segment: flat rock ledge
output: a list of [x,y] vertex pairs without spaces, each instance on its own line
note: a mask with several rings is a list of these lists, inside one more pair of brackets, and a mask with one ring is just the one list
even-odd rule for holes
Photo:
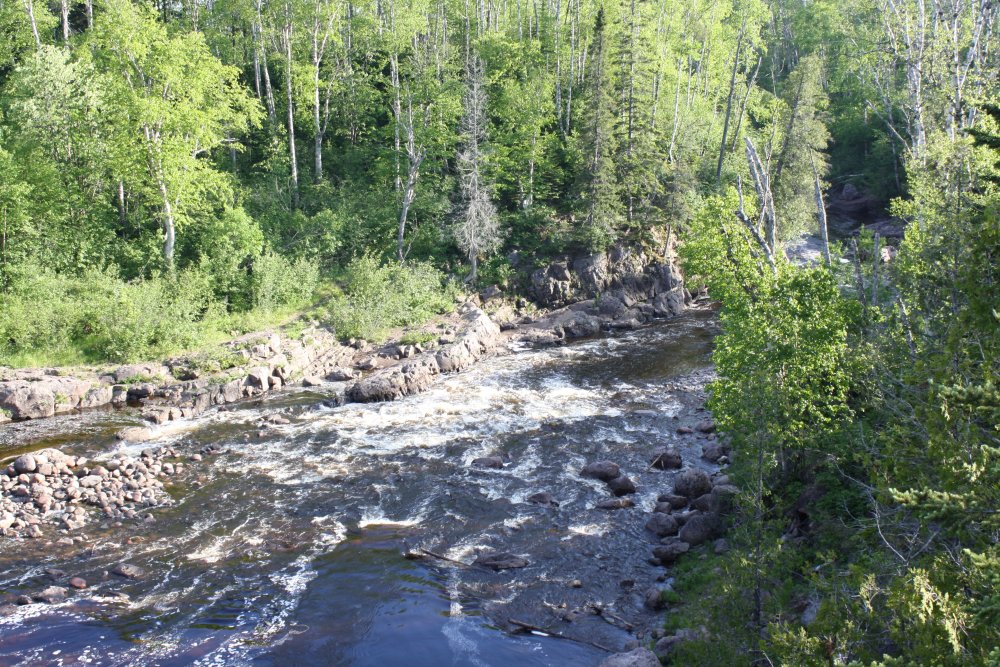
[[446,345],[437,350],[421,353],[403,363],[376,371],[354,383],[347,392],[346,399],[353,402],[366,402],[389,401],[425,390],[439,374],[463,371],[499,348],[501,343],[501,330],[481,309],[470,305],[462,306],[462,330],[454,342]]

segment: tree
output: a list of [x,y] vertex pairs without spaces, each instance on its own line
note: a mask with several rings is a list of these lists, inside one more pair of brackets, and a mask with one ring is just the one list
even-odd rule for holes
[[485,180],[485,143],[487,139],[487,96],[484,84],[484,64],[477,55],[470,59],[467,75],[466,90],[463,100],[464,111],[461,124],[463,145],[457,157],[457,167],[459,172],[460,202],[459,218],[453,230],[459,247],[466,255],[471,265],[471,272],[465,281],[472,283],[476,281],[479,255],[492,250],[498,245],[500,238],[497,211],[491,199],[490,189]]
[[579,147],[583,161],[579,186],[581,194],[582,216],[577,236],[582,243],[593,249],[603,249],[614,240],[621,215],[622,206],[613,158],[616,152],[614,91],[611,58],[604,7],[600,7],[597,12],[590,49],[585,91],[583,119],[580,125]]
[[107,20],[101,21],[92,34],[94,61],[105,74],[108,107],[114,110],[117,151],[123,160],[118,173],[125,180],[160,202],[159,216],[163,235],[163,262],[173,268],[178,223],[186,223],[212,207],[214,202],[222,204],[228,191],[227,180],[207,159],[215,149],[230,141],[233,134],[243,132],[260,122],[260,109],[238,82],[236,69],[222,64],[208,50],[200,33],[172,34],[155,20],[152,10],[135,7],[130,3],[116,0],[106,6]]

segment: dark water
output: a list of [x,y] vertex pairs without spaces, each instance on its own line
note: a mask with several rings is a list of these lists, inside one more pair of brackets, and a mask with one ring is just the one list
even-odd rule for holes
[[[35,541],[0,540],[0,597],[33,592],[50,584],[43,569],[55,567],[88,579],[92,587],[59,605],[28,605],[0,618],[0,664],[185,665],[594,665],[608,654],[593,644],[617,650],[661,619],[642,608],[642,595],[665,571],[646,562],[653,541],[642,527],[658,493],[668,490],[672,473],[644,472],[653,449],[678,440],[676,426],[699,419],[697,383],[706,376],[714,323],[708,314],[697,313],[620,337],[599,339],[542,351],[520,351],[488,360],[467,373],[443,379],[429,392],[390,404],[323,408],[323,392],[297,391],[190,422],[163,441],[192,454],[211,443],[225,451],[193,469],[171,491],[177,504],[154,511],[156,522],[85,528],[89,548],[44,546]],[[136,417],[130,413],[94,413],[33,426],[31,445],[0,446],[0,454],[50,446],[98,459],[121,447],[112,433]],[[603,484],[576,475],[585,462],[606,458],[617,461],[639,484],[635,509],[607,512],[592,507],[609,494]],[[472,562],[478,550],[505,550],[528,558],[529,567],[498,573],[434,558],[407,560],[402,553],[422,548],[456,561]],[[511,633],[511,618],[549,629],[583,641]],[[125,561],[144,567],[146,576],[130,582],[104,573]],[[503,470],[480,470],[469,465],[475,457],[501,455],[508,461]],[[557,509],[527,504],[528,495],[548,490],[561,504]],[[292,419],[289,425],[262,428],[261,419],[278,412]],[[686,461],[699,466],[700,446],[692,441],[681,448]]]

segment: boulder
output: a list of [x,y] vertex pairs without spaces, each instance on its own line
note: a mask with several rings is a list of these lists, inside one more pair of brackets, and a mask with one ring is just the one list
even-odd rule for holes
[[716,428],[714,421],[710,420],[705,420],[698,423],[695,428],[698,431],[706,434],[715,432]]
[[14,468],[17,474],[29,474],[36,471],[37,465],[35,458],[29,454],[25,454],[14,460]]
[[51,604],[61,602],[65,600],[68,592],[66,588],[58,586],[49,586],[40,592],[33,595],[33,599],[40,602],[45,602]]
[[622,496],[635,493],[637,489],[635,483],[628,477],[624,475],[621,475],[607,482],[609,488],[615,496]]
[[153,433],[151,429],[144,427],[130,427],[120,430],[116,435],[117,439],[127,442],[142,442],[150,439],[153,437]]
[[657,503],[668,503],[672,509],[680,509],[686,506],[689,501],[687,497],[671,493],[672,494],[660,494],[657,498]]
[[15,419],[35,419],[53,416],[55,412],[55,396],[52,391],[40,382],[14,382],[12,383],[0,383],[0,409],[6,410]]
[[668,514],[658,513],[654,513],[646,523],[645,528],[655,534],[659,537],[663,537],[676,534],[678,531],[678,525],[676,519]]
[[653,548],[653,556],[664,565],[669,565],[675,562],[680,556],[689,551],[690,547],[688,543],[681,541],[673,541]]
[[717,485],[712,489],[711,496],[711,504],[710,511],[719,514],[725,513],[731,510],[740,491],[738,487],[730,484]]
[[645,648],[640,647],[624,653],[616,653],[604,659],[597,667],[660,667],[660,662],[655,653]]
[[582,477],[596,479],[607,482],[619,477],[621,473],[620,467],[615,463],[608,461],[597,461],[599,462],[589,463],[582,469],[580,474]]
[[652,586],[644,593],[644,606],[653,611],[658,611],[664,608],[666,604],[663,593],[670,589],[662,588],[658,586]]
[[691,499],[695,498],[711,491],[712,487],[712,483],[709,476],[705,471],[695,468],[688,468],[682,472],[675,478],[674,485],[674,494]]
[[490,456],[488,457],[480,457],[473,460],[471,466],[479,468],[499,469],[503,468],[503,461],[501,457],[497,456]]
[[127,563],[122,563],[115,566],[111,571],[112,574],[129,579],[135,579],[144,576],[145,572],[141,567]]
[[712,463],[717,463],[722,457],[727,455],[728,449],[726,446],[718,442],[711,442],[711,443],[704,445],[702,449],[702,458]]
[[694,546],[704,543],[715,537],[720,527],[720,521],[718,516],[714,514],[708,514],[700,513],[689,518],[680,529],[678,536],[682,541]]
[[670,448],[656,451],[649,467],[661,470],[678,469],[682,467],[682,459],[680,454],[676,449]]

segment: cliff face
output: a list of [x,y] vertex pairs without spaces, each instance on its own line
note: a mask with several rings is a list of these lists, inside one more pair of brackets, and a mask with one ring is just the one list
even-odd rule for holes
[[664,317],[680,314],[691,301],[691,295],[685,289],[682,274],[673,260],[654,257],[637,248],[617,246],[605,253],[599,253],[553,262],[531,273],[527,292],[539,305],[549,308],[557,308],[593,299],[601,315],[617,320],[624,316],[645,321],[654,317]]

